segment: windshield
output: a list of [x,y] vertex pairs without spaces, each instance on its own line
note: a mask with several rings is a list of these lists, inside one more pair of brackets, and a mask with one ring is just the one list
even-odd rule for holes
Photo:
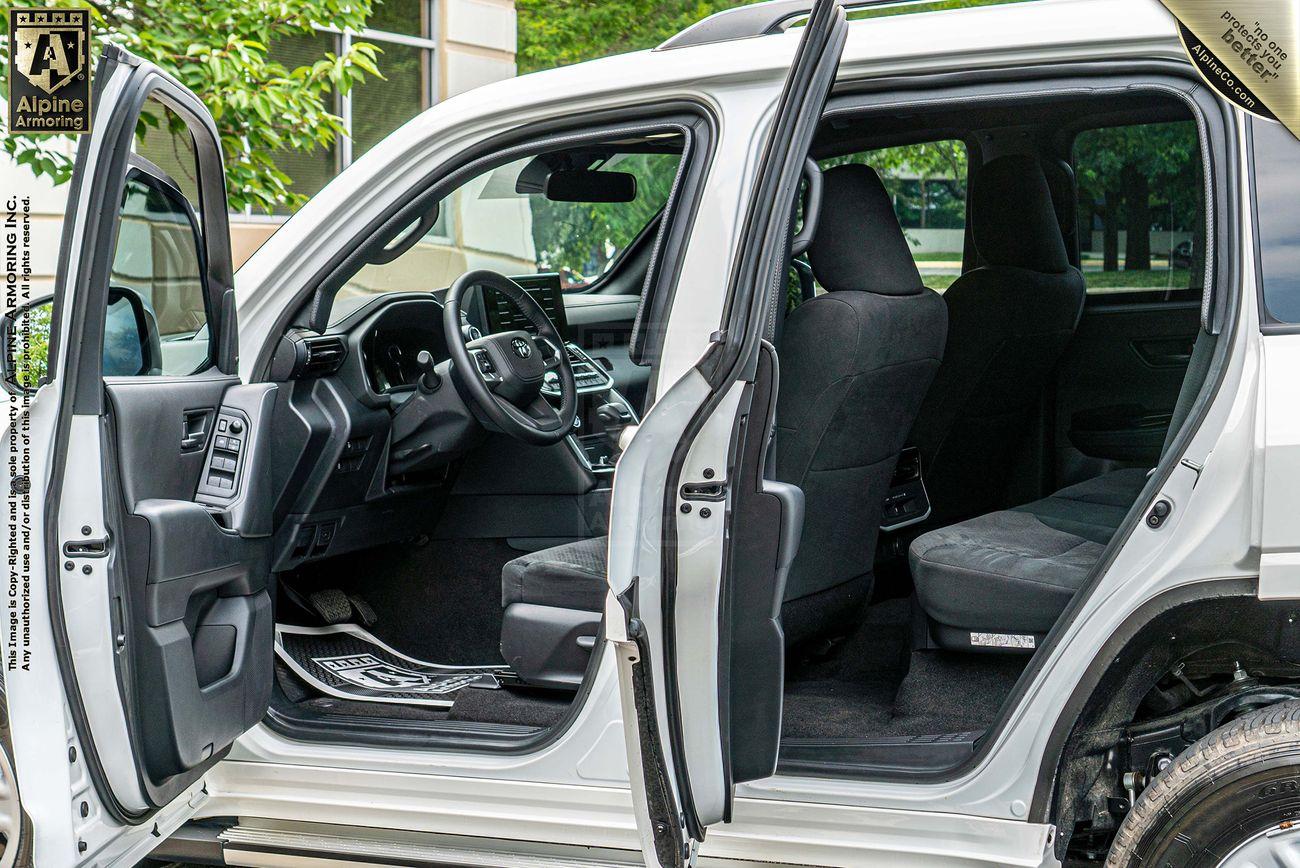
[[512,276],[557,272],[566,293],[590,289],[615,265],[624,251],[657,216],[667,200],[681,157],[679,152],[594,151],[589,148],[581,152],[524,157],[478,175],[441,200],[438,219],[421,240],[390,263],[366,265],[348,280],[336,297],[333,313],[335,322],[373,295],[392,292],[429,291],[447,287],[462,274],[482,267]]

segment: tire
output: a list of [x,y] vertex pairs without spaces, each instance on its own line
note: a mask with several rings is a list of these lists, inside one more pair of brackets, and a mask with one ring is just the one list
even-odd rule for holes
[[1218,728],[1190,746],[1147,786],[1117,831],[1105,868],[1213,868],[1242,844],[1265,831],[1300,818],[1300,699],[1273,705]]

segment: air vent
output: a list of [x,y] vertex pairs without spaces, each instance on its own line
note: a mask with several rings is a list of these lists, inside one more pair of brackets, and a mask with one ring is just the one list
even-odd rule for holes
[[297,363],[293,375],[296,379],[326,376],[338,370],[347,355],[346,344],[341,337],[324,336],[307,338],[299,343],[296,354]]

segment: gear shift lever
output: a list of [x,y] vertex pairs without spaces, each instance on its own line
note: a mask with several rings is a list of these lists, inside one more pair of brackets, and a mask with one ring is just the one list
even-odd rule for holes
[[630,410],[625,404],[618,402],[611,402],[601,405],[596,411],[596,415],[602,426],[604,434],[610,445],[612,453],[616,455],[620,452],[619,441],[621,433],[633,420],[633,416]]

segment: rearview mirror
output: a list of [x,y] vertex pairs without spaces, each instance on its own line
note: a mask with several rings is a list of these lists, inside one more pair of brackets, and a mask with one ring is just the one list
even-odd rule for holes
[[547,176],[543,191],[546,198],[551,201],[591,203],[621,203],[633,201],[637,193],[637,178],[630,173],[608,171],[570,170],[555,170]]
[[48,355],[53,303],[52,296],[45,296],[7,313],[0,320],[0,377],[7,392],[18,394],[34,392],[44,379],[48,371]]

